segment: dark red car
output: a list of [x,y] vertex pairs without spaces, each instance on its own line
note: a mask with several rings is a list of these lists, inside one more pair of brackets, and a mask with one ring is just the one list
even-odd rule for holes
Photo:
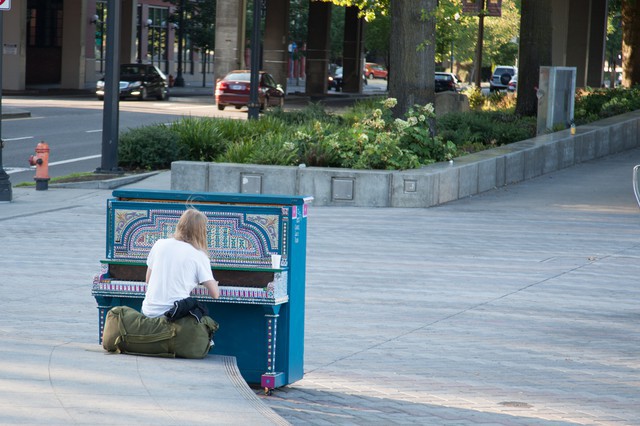
[[[236,70],[230,72],[223,78],[216,83],[215,92],[215,100],[219,110],[224,110],[225,107],[231,105],[238,109],[248,105],[249,101],[251,72],[248,70]],[[281,85],[276,83],[273,77],[267,72],[261,71],[259,78],[259,88],[258,92],[260,108],[261,111],[270,106],[279,106],[283,108],[285,93]]]

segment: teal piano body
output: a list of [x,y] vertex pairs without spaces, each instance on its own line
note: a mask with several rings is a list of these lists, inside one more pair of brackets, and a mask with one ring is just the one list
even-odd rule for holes
[[[204,287],[198,286],[191,295],[204,302],[210,314],[220,325],[211,354],[235,356],[242,377],[250,384],[259,384],[267,390],[295,382],[303,377],[307,213],[312,197],[294,196],[231,194],[143,190],[115,190],[112,198],[107,201],[106,257],[101,262],[101,269],[94,279],[92,293],[98,303],[99,319],[99,338],[101,338],[106,314],[111,307],[125,305],[140,310],[145,291],[146,256],[156,240],[172,236],[181,213],[188,207],[193,207],[205,213],[208,219],[208,235],[213,274],[220,283],[220,299],[211,299]],[[275,268],[270,257],[275,254],[281,256],[280,266]]]

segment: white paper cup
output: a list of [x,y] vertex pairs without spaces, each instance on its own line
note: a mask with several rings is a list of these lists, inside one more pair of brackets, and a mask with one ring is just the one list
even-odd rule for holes
[[281,255],[276,254],[272,254],[271,257],[271,265],[273,269],[279,269],[281,265]]

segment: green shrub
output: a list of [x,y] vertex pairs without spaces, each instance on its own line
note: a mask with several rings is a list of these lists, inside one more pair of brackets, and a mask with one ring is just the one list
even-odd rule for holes
[[579,125],[588,123],[599,119],[640,109],[640,87],[635,87],[630,89],[623,88],[607,89],[593,89],[589,88],[578,91],[575,101],[575,109],[574,118],[575,123]]
[[450,113],[439,118],[437,122],[438,135],[445,140],[450,140],[457,146],[462,148],[471,144],[482,144],[488,147],[504,145],[536,136],[536,117],[520,117],[514,114],[500,111],[478,111],[473,113]]
[[480,110],[484,106],[486,99],[482,92],[480,87],[475,86],[467,91],[467,95],[469,99],[470,108],[473,110]]
[[179,143],[179,136],[164,124],[157,124],[128,130],[120,135],[118,146],[118,155],[119,165],[124,168],[131,169],[157,170],[169,168],[172,161],[186,157],[186,153]]
[[[431,105],[414,105],[403,119],[394,118],[392,112],[396,99],[369,98],[358,102],[344,114],[330,114],[319,104],[312,104],[300,110],[284,111],[278,108],[268,111],[258,120],[239,120],[212,118],[184,118],[169,126],[161,125],[149,126],[130,130],[121,135],[119,147],[120,166],[131,169],[153,169],[168,168],[173,160],[181,160],[290,165],[305,164],[309,166],[369,169],[410,169],[434,162],[447,160],[461,153],[469,153],[530,138],[536,136],[536,117],[520,117],[514,113],[515,97],[502,94],[492,94],[487,100],[477,88],[468,92],[472,107],[483,109],[464,113],[452,113],[436,118]],[[581,124],[612,115],[640,109],[640,88],[633,89],[595,90],[589,89],[577,93],[575,106],[575,123]]]
[[368,116],[364,116],[353,124],[353,137],[348,139],[346,144],[341,145],[341,156],[344,167],[349,167],[367,169],[406,169],[415,168],[421,165],[450,158],[455,155],[455,145],[444,142],[441,138],[433,137],[431,125],[435,118],[433,105],[429,104],[424,106],[416,105],[410,109],[403,120],[398,118],[394,120],[390,110],[396,105],[396,99],[390,98],[380,102],[381,107],[372,110]]
[[370,114],[374,110],[380,107],[381,102],[384,102],[385,98],[376,96],[368,98],[357,100],[352,107],[342,114],[343,119],[348,125],[352,125]]
[[173,123],[171,127],[172,131],[178,135],[180,144],[184,149],[189,160],[198,161],[209,161],[222,153],[226,148],[226,140],[218,125],[224,120],[215,120],[190,117],[186,117]]
[[297,151],[298,164],[304,164],[308,166],[325,167],[340,167],[341,164],[339,154],[341,141],[348,136],[347,129],[329,125],[323,126],[319,120],[311,123],[306,123],[300,126],[296,129],[295,133],[291,134],[291,142],[295,144]]
[[253,164],[277,165],[286,166],[297,165],[297,150],[295,144],[289,141],[286,134],[276,133],[268,133],[258,142],[251,158]]
[[297,125],[311,123],[318,121],[326,123],[330,123],[341,124],[343,121],[343,117],[339,115],[331,114],[325,111],[322,105],[318,103],[310,103],[309,105],[299,110],[285,111],[279,108],[266,111],[263,117],[264,118],[277,120],[286,125]]
[[256,148],[256,141],[249,139],[229,143],[227,150],[215,160],[219,162],[238,163],[252,163],[252,155]]

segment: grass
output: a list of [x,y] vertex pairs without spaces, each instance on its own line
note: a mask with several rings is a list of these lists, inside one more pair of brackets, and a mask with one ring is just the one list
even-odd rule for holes
[[[51,178],[49,181],[50,184],[61,183],[84,182],[90,181],[105,180],[111,179],[124,176],[124,174],[109,174],[105,173],[85,172],[78,173],[72,173],[68,175]],[[14,185],[14,187],[30,187],[35,186],[35,182],[24,182]],[[133,173],[128,172],[129,175]]]

